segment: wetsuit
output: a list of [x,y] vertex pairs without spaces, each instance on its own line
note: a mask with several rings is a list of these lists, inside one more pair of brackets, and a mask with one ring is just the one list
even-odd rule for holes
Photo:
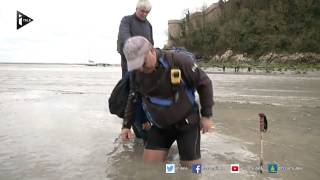
[[[151,128],[147,133],[147,139],[145,145],[145,149],[162,150],[168,150],[174,141],[177,141],[181,161],[182,160],[195,160],[200,158],[200,122],[199,124],[200,115],[204,117],[208,117],[212,116],[213,96],[213,90],[211,81],[205,72],[198,68],[194,61],[191,57],[181,53],[162,51],[157,51],[157,64],[155,70],[148,75],[138,71],[133,71],[135,78],[134,80],[136,93],[142,96],[169,97],[174,95],[170,79],[161,77],[168,76],[166,69],[159,63],[160,58],[167,59],[170,57],[176,67],[178,67],[181,71],[182,78],[188,87],[192,87],[198,92],[200,101],[201,109],[195,109],[193,113],[199,118],[192,118],[195,120],[187,121],[184,119],[165,128],[160,128],[153,124]],[[123,128],[131,128],[133,121],[135,112],[138,106],[132,100],[129,96],[123,124]]]

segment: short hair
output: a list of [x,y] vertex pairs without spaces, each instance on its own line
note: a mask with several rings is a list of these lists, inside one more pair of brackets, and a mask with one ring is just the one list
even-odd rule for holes
[[138,9],[144,9],[148,11],[150,11],[152,7],[152,6],[149,0],[139,0],[136,7]]

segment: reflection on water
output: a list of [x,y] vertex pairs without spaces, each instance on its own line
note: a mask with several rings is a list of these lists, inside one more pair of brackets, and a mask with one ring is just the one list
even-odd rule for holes
[[[102,67],[47,65],[0,65],[0,179],[163,179],[264,179],[318,179],[320,174],[316,167],[319,167],[318,158],[320,154],[318,113],[320,109],[320,76],[316,74],[310,75],[294,75],[210,74],[214,84],[216,106],[214,107],[215,117],[215,128],[213,133],[203,135],[201,140],[202,166],[202,171],[201,175],[192,174],[191,170],[179,168],[179,160],[177,146],[173,145],[167,162],[176,164],[176,174],[165,174],[165,163],[155,165],[142,163],[143,146],[141,141],[135,140],[125,143],[118,139],[121,126],[121,120],[109,114],[106,103],[107,97],[120,76],[120,67]],[[293,167],[275,174],[268,173],[258,174],[255,170],[259,162],[260,146],[259,124],[257,113],[265,112],[269,120],[269,130],[264,136],[264,151],[265,169],[270,162],[276,162],[282,167]],[[230,164],[240,164],[240,174],[230,174]]]

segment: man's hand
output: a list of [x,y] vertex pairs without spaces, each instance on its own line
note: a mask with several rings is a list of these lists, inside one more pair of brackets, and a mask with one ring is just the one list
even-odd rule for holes
[[148,122],[142,124],[142,129],[147,131],[151,128],[151,124]]
[[213,128],[213,122],[211,118],[205,117],[201,117],[201,129],[203,134],[210,131],[211,128]]
[[133,137],[131,130],[132,129],[124,128],[121,130],[121,136],[122,140],[126,141],[132,139]]

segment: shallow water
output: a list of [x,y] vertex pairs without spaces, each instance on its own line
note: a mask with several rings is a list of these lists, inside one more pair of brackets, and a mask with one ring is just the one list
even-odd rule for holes
[[[176,144],[171,150],[167,162],[176,164],[176,174],[165,174],[165,164],[151,165],[143,164],[141,156],[143,150],[142,141],[136,140],[126,143],[121,142],[118,138],[121,126],[121,120],[114,116],[109,114],[106,100],[120,76],[120,67],[94,67],[75,65],[18,65],[0,64],[0,179],[12,180],[21,179],[164,179],[251,179],[319,179],[320,175],[318,170],[320,153],[319,130],[320,126],[318,115],[320,111],[320,74],[295,75],[229,74],[218,73],[209,75],[214,84],[214,91],[216,104],[214,108],[215,120],[215,128],[212,133],[203,135],[201,140],[202,166],[202,174],[192,174],[191,170],[179,168],[179,159]],[[269,122],[269,131],[264,134],[264,174],[259,174],[255,169],[259,163],[260,147],[259,121],[258,112],[263,112],[267,115]],[[281,168],[277,174],[266,173],[267,166],[271,162],[278,163]],[[240,164],[240,174],[230,174],[230,164]]]

